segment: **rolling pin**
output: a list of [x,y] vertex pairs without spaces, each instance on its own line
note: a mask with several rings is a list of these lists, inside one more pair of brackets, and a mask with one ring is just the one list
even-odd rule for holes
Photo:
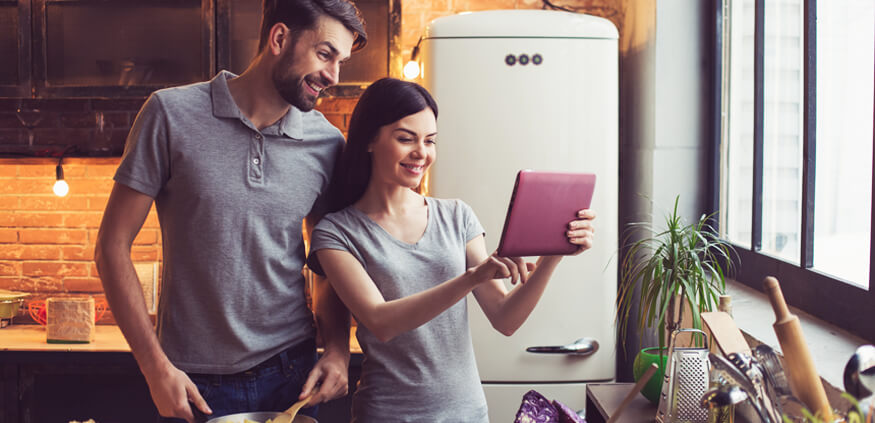
[[791,389],[813,414],[818,415],[823,421],[830,422],[834,420],[833,414],[820,378],[813,363],[811,355],[804,338],[798,317],[790,313],[777,279],[773,277],[767,277],[764,281],[764,289],[768,296],[776,316],[776,320],[773,326],[783,353],[787,376]]

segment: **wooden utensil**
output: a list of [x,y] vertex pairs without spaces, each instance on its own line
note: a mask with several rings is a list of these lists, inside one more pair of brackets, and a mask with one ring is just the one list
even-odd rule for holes
[[608,420],[607,423],[615,423],[625,408],[627,406],[650,379],[658,368],[657,363],[651,363],[650,367],[648,368],[637,382],[627,394],[616,410]]
[[299,410],[306,405],[312,396],[311,395],[295,403],[288,409],[284,411],[282,415],[278,416],[271,421],[274,423],[292,423]]
[[701,313],[702,320],[712,333],[714,342],[718,345],[720,352],[725,356],[731,353],[744,353],[750,355],[751,351],[749,346],[745,340],[743,335],[736,325],[733,319],[728,313],[720,311],[714,312],[705,312]]
[[816,414],[824,421],[831,422],[834,418],[823,385],[814,365],[813,360],[804,338],[798,317],[790,313],[777,279],[773,277],[767,277],[764,281],[764,289],[768,296],[776,316],[776,320],[773,326],[783,352],[785,367],[790,386],[796,397],[800,399],[812,413]]

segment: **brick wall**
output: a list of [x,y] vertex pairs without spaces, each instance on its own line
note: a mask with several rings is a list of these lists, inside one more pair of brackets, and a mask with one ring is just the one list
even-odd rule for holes
[[[112,184],[111,176],[118,162],[118,158],[72,158],[64,160],[64,175],[71,189],[67,197],[57,197],[52,193],[57,159],[39,158],[22,159],[0,159],[0,288],[32,293],[30,300],[40,300],[52,295],[83,294],[100,296],[102,289],[93,260],[94,245],[100,221]],[[136,240],[131,254],[136,262],[157,262],[160,255],[160,239],[157,219],[153,210]]]

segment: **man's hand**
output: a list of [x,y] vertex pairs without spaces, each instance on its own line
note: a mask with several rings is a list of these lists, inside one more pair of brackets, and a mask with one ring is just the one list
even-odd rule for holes
[[204,399],[200,394],[196,386],[186,374],[168,363],[164,368],[144,373],[152,399],[162,417],[174,417],[183,419],[190,423],[196,423],[191,405],[195,406],[205,414],[213,414],[211,410]]
[[348,392],[348,376],[349,354],[326,352],[311,371],[302,389],[299,400],[312,396],[306,406],[311,406],[345,396]]

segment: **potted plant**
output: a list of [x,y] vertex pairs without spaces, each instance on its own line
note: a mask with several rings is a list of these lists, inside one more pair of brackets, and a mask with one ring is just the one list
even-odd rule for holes
[[[654,403],[658,400],[665,360],[666,335],[679,328],[685,307],[689,307],[693,328],[702,329],[701,312],[716,310],[719,297],[725,293],[725,270],[731,270],[734,248],[721,238],[710,222],[714,214],[703,215],[694,223],[688,225],[678,213],[678,197],[676,197],[673,212],[665,217],[665,230],[657,231],[650,222],[634,222],[629,224],[625,239],[630,240],[634,235],[640,238],[626,245],[627,251],[620,267],[620,277],[617,301],[617,319],[621,340],[625,337],[632,323],[642,337],[644,328],[656,328],[658,335],[658,349],[650,348],[644,350],[656,350],[660,369],[651,379],[642,392]],[[634,310],[638,319],[631,323],[630,318]]]

